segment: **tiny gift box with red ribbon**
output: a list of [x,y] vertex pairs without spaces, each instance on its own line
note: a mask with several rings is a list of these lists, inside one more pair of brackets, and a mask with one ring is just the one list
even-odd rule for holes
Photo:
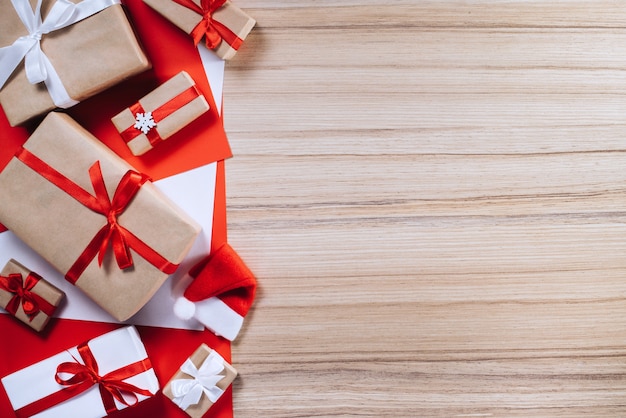
[[137,39],[119,0],[85,0],[74,2],[63,0],[38,0],[32,2],[28,0],[0,0],[0,92],[0,102],[12,127],[21,124],[36,116],[43,114],[57,107],[68,108],[134,75],[149,69],[151,65]]
[[0,273],[0,304],[7,312],[37,331],[41,331],[48,324],[49,320],[65,296],[65,293],[16,261],[11,258]]
[[184,258],[200,231],[200,226],[153,185],[145,175],[134,171],[132,167],[65,114],[52,111],[43,121],[0,174],[0,199],[8,204],[0,205],[0,221],[65,276],[68,281],[81,289],[92,299],[119,321],[124,321],[137,312],[153,295]]
[[199,44],[204,39],[205,46],[215,52],[217,56],[225,60],[231,59],[235,55],[254,26],[257,22],[229,0],[144,0],[144,2],[192,37],[195,44]]
[[221,397],[237,376],[237,372],[219,353],[209,348],[206,344],[202,344],[182,365],[179,370],[170,380],[163,389],[163,394],[170,399],[180,408],[193,418],[201,418],[216,401]]
[[159,384],[144,346],[136,329],[131,326],[118,329],[95,338],[13,373],[1,379],[2,384],[15,411],[18,418],[36,416],[40,418],[99,418],[104,417],[115,411],[133,406],[153,396],[159,389]]
[[186,72],[182,71],[142,98],[135,104],[124,110],[111,119],[113,123],[133,154],[139,156],[150,150],[159,143],[175,134],[187,125],[209,110],[209,106],[205,98],[198,90],[194,81]]

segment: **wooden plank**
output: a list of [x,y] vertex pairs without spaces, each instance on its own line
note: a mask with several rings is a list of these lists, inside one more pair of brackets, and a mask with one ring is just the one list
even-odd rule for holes
[[235,415],[252,417],[351,416],[622,416],[626,414],[626,238],[626,135],[626,30],[626,8],[616,1],[398,1],[391,7],[368,2],[242,0],[238,3],[260,22],[236,58],[227,64],[224,97],[225,124],[235,156],[226,163],[229,239],[259,278],[259,296],[233,349],[233,362],[242,375],[234,384]]

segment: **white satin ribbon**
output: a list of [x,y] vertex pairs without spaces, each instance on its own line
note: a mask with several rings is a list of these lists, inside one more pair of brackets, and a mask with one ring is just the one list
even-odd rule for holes
[[189,406],[199,404],[203,392],[213,404],[214,404],[225,391],[215,385],[225,376],[219,374],[224,368],[224,359],[216,352],[213,350],[198,370],[190,359],[187,359],[179,369],[184,373],[194,378],[192,379],[176,379],[171,382],[171,389],[174,397],[173,402],[185,411]]
[[95,14],[115,4],[119,4],[121,0],[85,0],[77,4],[72,3],[67,0],[57,0],[44,21],[42,21],[41,12],[41,6],[42,0],[38,0],[35,10],[33,11],[28,0],[11,0],[14,8],[20,19],[27,29],[29,34],[18,38],[12,45],[0,48],[0,90],[23,59],[28,80],[32,84],[44,82],[56,106],[64,108],[70,107],[78,103],[70,97],[58,75],[45,53],[41,50],[40,41],[43,36],[49,33],[69,26]]

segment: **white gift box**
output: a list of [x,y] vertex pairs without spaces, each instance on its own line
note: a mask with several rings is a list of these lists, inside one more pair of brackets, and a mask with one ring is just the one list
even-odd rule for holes
[[[67,387],[60,384],[55,380],[58,366],[63,363],[76,363],[76,359],[82,359],[76,347],[67,350],[11,374],[1,379],[12,406],[15,411],[40,399],[60,391]],[[87,344],[97,363],[100,376],[147,359],[147,354],[144,346],[135,327],[129,326],[107,333],[88,341]],[[101,418],[107,416],[98,384],[95,384],[84,392],[68,400],[51,407],[32,416],[38,418]],[[153,369],[150,369],[122,381],[155,394],[159,389],[159,384]],[[127,407],[124,404],[115,399],[115,404],[119,410]],[[141,402],[149,397],[137,393],[137,400]]]

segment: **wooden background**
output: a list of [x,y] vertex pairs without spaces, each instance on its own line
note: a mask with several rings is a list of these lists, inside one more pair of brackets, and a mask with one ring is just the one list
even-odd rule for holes
[[626,405],[626,4],[623,0],[431,1],[301,0],[237,0],[259,23],[238,56],[226,66],[224,121],[235,155],[227,164],[229,239],[261,281],[258,299],[232,352],[241,376],[233,388],[236,417],[386,416],[625,417]]

